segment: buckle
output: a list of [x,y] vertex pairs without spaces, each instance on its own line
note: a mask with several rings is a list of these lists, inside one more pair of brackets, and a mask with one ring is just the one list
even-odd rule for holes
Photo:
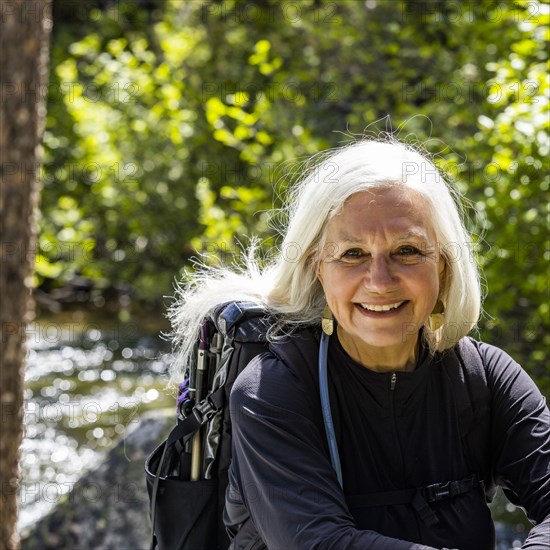
[[208,397],[194,406],[193,410],[193,414],[201,426],[202,425],[211,420],[214,416],[219,410]]
[[427,486],[422,489],[424,496],[428,502],[432,502],[441,500],[452,496],[452,492],[451,481],[444,483],[439,483]]

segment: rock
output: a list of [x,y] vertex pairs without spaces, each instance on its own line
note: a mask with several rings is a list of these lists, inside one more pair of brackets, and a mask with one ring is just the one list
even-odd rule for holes
[[145,481],[144,464],[146,457],[167,435],[174,422],[173,416],[163,418],[144,418],[111,449],[98,467],[86,473],[51,512],[21,534],[21,549],[26,550],[74,549],[83,550],[148,550],[150,545],[149,503]]

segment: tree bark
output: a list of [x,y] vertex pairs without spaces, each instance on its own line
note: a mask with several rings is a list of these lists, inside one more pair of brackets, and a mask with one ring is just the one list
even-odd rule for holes
[[23,380],[25,356],[25,336],[27,323],[32,319],[31,283],[36,243],[36,224],[39,190],[40,144],[44,122],[50,31],[52,26],[51,0],[1,0],[0,5],[0,212],[1,223],[0,244],[0,320],[1,334],[0,357],[0,548],[10,550],[17,548],[19,544],[16,528],[19,475],[19,451],[23,430]]

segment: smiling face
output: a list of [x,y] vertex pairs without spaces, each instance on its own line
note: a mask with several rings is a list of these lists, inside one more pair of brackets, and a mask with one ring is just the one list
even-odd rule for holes
[[338,322],[338,336],[345,350],[356,360],[368,367],[376,370],[403,369],[414,362],[419,331],[432,311],[438,298],[444,271],[444,262],[439,257],[435,234],[430,222],[430,212],[425,200],[419,195],[401,186],[358,193],[348,199],[341,210],[328,224],[320,260],[318,275],[329,306]]

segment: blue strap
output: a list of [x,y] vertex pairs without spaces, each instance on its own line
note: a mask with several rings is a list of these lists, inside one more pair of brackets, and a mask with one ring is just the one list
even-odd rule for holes
[[327,370],[327,361],[329,336],[322,332],[319,350],[319,376],[320,394],[323,417],[332,466],[336,473],[340,486],[343,487],[343,481],[340,461],[335,432],[333,423],[329,397]]

